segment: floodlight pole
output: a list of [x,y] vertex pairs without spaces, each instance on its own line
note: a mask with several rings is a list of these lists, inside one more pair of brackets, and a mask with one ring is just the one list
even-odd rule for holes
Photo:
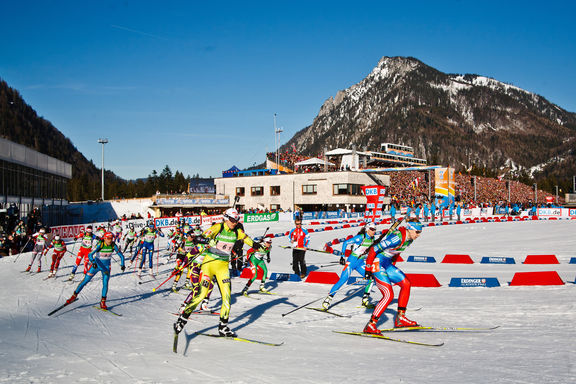
[[101,184],[101,200],[104,201],[104,196],[105,198],[104,191],[104,145],[108,143],[109,142],[107,138],[100,138],[99,140],[98,138],[98,143],[102,144],[102,159]]
[[279,151],[280,143],[280,133],[284,131],[280,128],[277,128],[276,123],[276,118],[277,114],[275,112],[274,117],[274,127],[276,146],[276,157],[277,171],[279,174],[280,170],[280,163],[279,165],[280,159]]

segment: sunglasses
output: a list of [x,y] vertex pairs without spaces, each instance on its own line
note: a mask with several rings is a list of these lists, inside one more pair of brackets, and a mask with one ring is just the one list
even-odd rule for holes
[[415,230],[416,234],[421,234],[422,233],[421,229],[420,231],[416,231]]

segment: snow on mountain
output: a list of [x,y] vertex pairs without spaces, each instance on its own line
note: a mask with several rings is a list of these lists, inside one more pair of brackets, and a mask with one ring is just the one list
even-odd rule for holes
[[564,156],[568,165],[565,172],[568,178],[571,169],[576,168],[576,156],[571,145],[576,138],[576,114],[568,112],[539,95],[488,77],[476,75],[445,74],[414,58],[404,57],[383,57],[375,68],[361,81],[327,99],[311,125],[298,132],[283,148],[290,148],[293,143],[300,153],[316,155],[326,148],[351,147],[377,149],[382,142],[393,142],[412,146],[418,150],[417,156],[433,161],[437,164],[455,164],[467,162],[465,147],[476,165],[497,169],[511,161],[524,170],[547,162],[555,156]]

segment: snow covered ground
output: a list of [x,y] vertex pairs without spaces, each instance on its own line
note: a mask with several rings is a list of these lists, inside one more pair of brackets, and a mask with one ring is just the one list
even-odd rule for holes
[[[443,347],[427,347],[332,333],[333,330],[362,330],[371,313],[359,307],[360,297],[355,295],[332,307],[333,311],[350,317],[341,318],[303,308],[284,317],[283,313],[327,294],[329,285],[295,282],[268,282],[276,295],[257,295],[258,301],[238,295],[246,279],[232,279],[233,298],[230,325],[242,337],[284,343],[280,348],[198,336],[197,331],[216,333],[218,316],[192,316],[180,338],[179,354],[172,353],[172,324],[176,318],[173,314],[185,296],[168,291],[169,283],[153,293],[153,288],[166,278],[173,264],[161,264],[156,282],[140,284],[134,273],[120,274],[119,266],[114,264],[108,299],[109,307],[124,316],[119,317],[91,308],[100,300],[101,280],[98,275],[81,293],[78,301],[51,318],[46,315],[71,295],[80,278],[73,283],[65,281],[74,259],[66,255],[57,280],[43,280],[48,274],[22,274],[29,260],[29,254],[23,254],[14,264],[14,257],[0,259],[0,383],[179,383],[199,381],[213,383],[376,383],[576,383],[576,349],[574,345],[576,326],[576,264],[568,264],[576,254],[576,221],[540,221],[457,225],[425,229],[422,235],[403,255],[435,256],[438,263],[431,264],[402,262],[398,266],[408,273],[433,273],[443,286],[438,288],[413,288],[407,315],[425,325],[477,327],[501,326],[493,331],[462,333],[393,333],[392,337],[425,342],[444,342]],[[508,286],[515,272],[556,270],[567,284],[560,286]],[[448,288],[451,277],[498,277],[501,288]],[[272,250],[271,272],[290,272],[291,252],[276,246]],[[357,228],[311,234],[311,247],[321,248],[326,241],[356,233]],[[556,254],[560,265],[522,265],[527,254]],[[460,265],[439,263],[446,253],[468,253],[476,264]],[[307,262],[313,268],[338,260],[333,255],[307,252]],[[516,265],[491,265],[478,263],[483,256],[515,257]],[[396,309],[396,300],[381,319],[380,327],[391,327]],[[260,236],[268,224],[246,224],[248,234]],[[270,224],[271,233],[289,230],[289,223]],[[350,285],[337,294],[335,302],[358,288]],[[219,295],[216,289],[210,305],[219,309]],[[286,238],[277,238],[275,245],[288,245]],[[321,270],[339,272],[339,265]],[[371,297],[378,299],[381,295],[375,291]]]

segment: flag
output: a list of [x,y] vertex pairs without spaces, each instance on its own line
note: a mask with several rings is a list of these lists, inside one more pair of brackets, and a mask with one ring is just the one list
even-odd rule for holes
[[292,148],[294,153],[297,153],[297,151],[294,143],[292,143]]

